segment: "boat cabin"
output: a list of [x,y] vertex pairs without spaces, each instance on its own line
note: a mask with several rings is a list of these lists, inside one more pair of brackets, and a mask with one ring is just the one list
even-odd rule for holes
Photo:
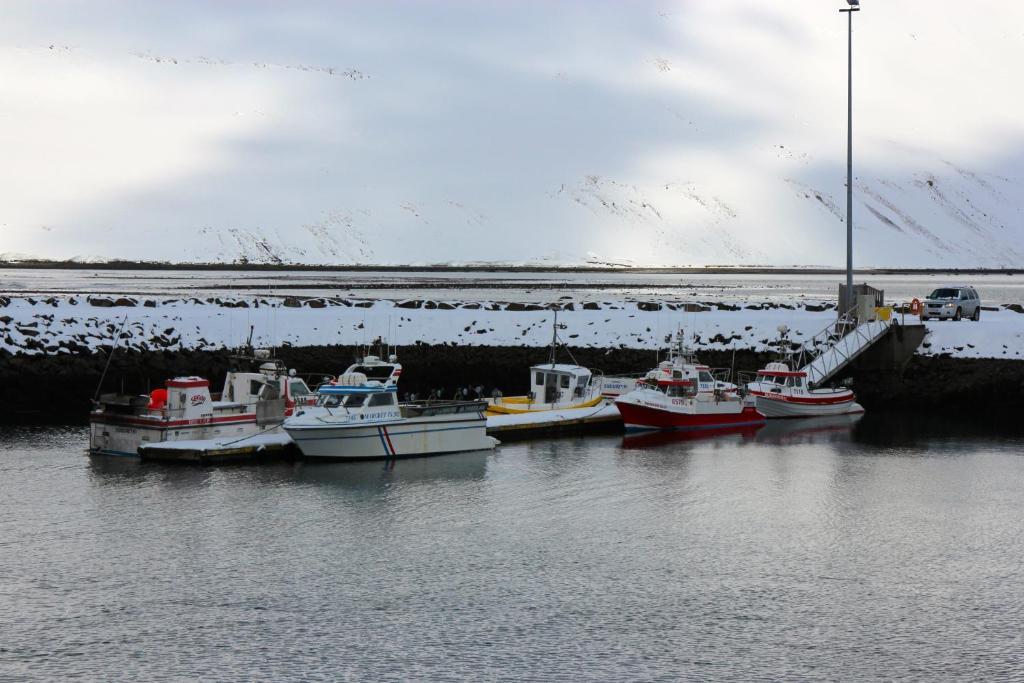
[[766,364],[766,368],[758,370],[755,381],[764,385],[774,385],[778,387],[787,387],[801,389],[807,387],[806,372],[792,370],[785,363],[777,362]]
[[550,404],[569,403],[577,403],[588,395],[593,379],[592,373],[586,368],[577,365],[559,364],[545,364],[531,367],[531,394],[536,402]]
[[222,402],[249,405],[262,401],[284,398],[288,405],[305,402],[313,394],[304,380],[288,373],[274,363],[268,362],[261,365],[258,372],[244,372],[232,371],[227,373],[221,397]]
[[679,364],[672,361],[663,361],[658,365],[658,370],[649,374],[648,378],[654,380],[660,388],[662,382],[685,381],[695,385],[695,391],[704,392],[713,392],[717,389],[722,390],[728,389],[732,385],[724,386],[728,383],[721,383],[717,382],[711,371],[710,367],[702,365]]

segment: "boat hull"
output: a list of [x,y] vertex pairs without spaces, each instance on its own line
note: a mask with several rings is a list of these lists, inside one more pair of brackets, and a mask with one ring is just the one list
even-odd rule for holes
[[799,418],[864,413],[863,407],[857,403],[854,396],[850,394],[848,400],[822,400],[816,401],[812,399],[797,400],[792,397],[767,394],[756,397],[756,408],[768,418]]
[[436,455],[455,452],[493,449],[498,441],[486,435],[486,421],[482,417],[467,418],[463,416],[453,416],[459,419],[423,419],[413,418],[376,424],[330,425],[317,426],[285,423],[285,429],[304,457],[317,459],[354,460],[387,459]]
[[627,431],[654,430],[709,430],[759,425],[764,425],[766,418],[752,406],[733,401],[719,403],[695,401],[687,405],[687,409],[672,405],[660,406],[629,399],[629,395],[616,402]]
[[569,404],[531,403],[529,397],[521,396],[488,400],[487,413],[492,415],[509,414],[519,414],[566,410],[594,407],[604,400],[604,396],[598,395],[587,400]]
[[220,418],[209,418],[202,420],[170,420],[150,419],[125,416],[93,416],[90,422],[90,454],[98,455],[135,457],[139,455],[138,450],[141,445],[175,441],[241,438],[257,434],[263,429],[257,424],[255,413]]

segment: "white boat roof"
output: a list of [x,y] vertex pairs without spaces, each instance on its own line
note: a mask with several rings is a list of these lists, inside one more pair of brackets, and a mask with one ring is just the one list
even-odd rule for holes
[[588,375],[592,374],[589,369],[577,365],[561,364],[552,364],[548,363],[531,366],[531,370],[534,371],[562,372],[578,376]]

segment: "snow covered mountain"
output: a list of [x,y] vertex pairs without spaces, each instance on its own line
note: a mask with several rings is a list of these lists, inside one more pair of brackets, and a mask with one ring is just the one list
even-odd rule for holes
[[[0,258],[369,264],[500,263],[650,265],[843,265],[845,257],[845,93],[846,21],[840,0],[621,2],[390,2],[212,3],[190,0],[176,3],[5,3],[0,43]],[[1024,50],[1024,5],[989,0],[970,3],[866,0],[855,20],[856,264],[869,267],[1024,267],[1024,90],[1017,86]]]

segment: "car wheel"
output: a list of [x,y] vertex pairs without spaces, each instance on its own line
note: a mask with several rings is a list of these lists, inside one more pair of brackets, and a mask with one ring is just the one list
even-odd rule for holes
[[962,313],[961,308],[958,307],[953,317],[954,322],[955,321],[960,321],[962,318]]
[[972,321],[979,321],[980,319],[981,307],[979,306],[981,305],[977,306],[971,318]]
[[925,322],[929,320],[929,317],[924,315],[923,315],[919,317],[922,322]]

